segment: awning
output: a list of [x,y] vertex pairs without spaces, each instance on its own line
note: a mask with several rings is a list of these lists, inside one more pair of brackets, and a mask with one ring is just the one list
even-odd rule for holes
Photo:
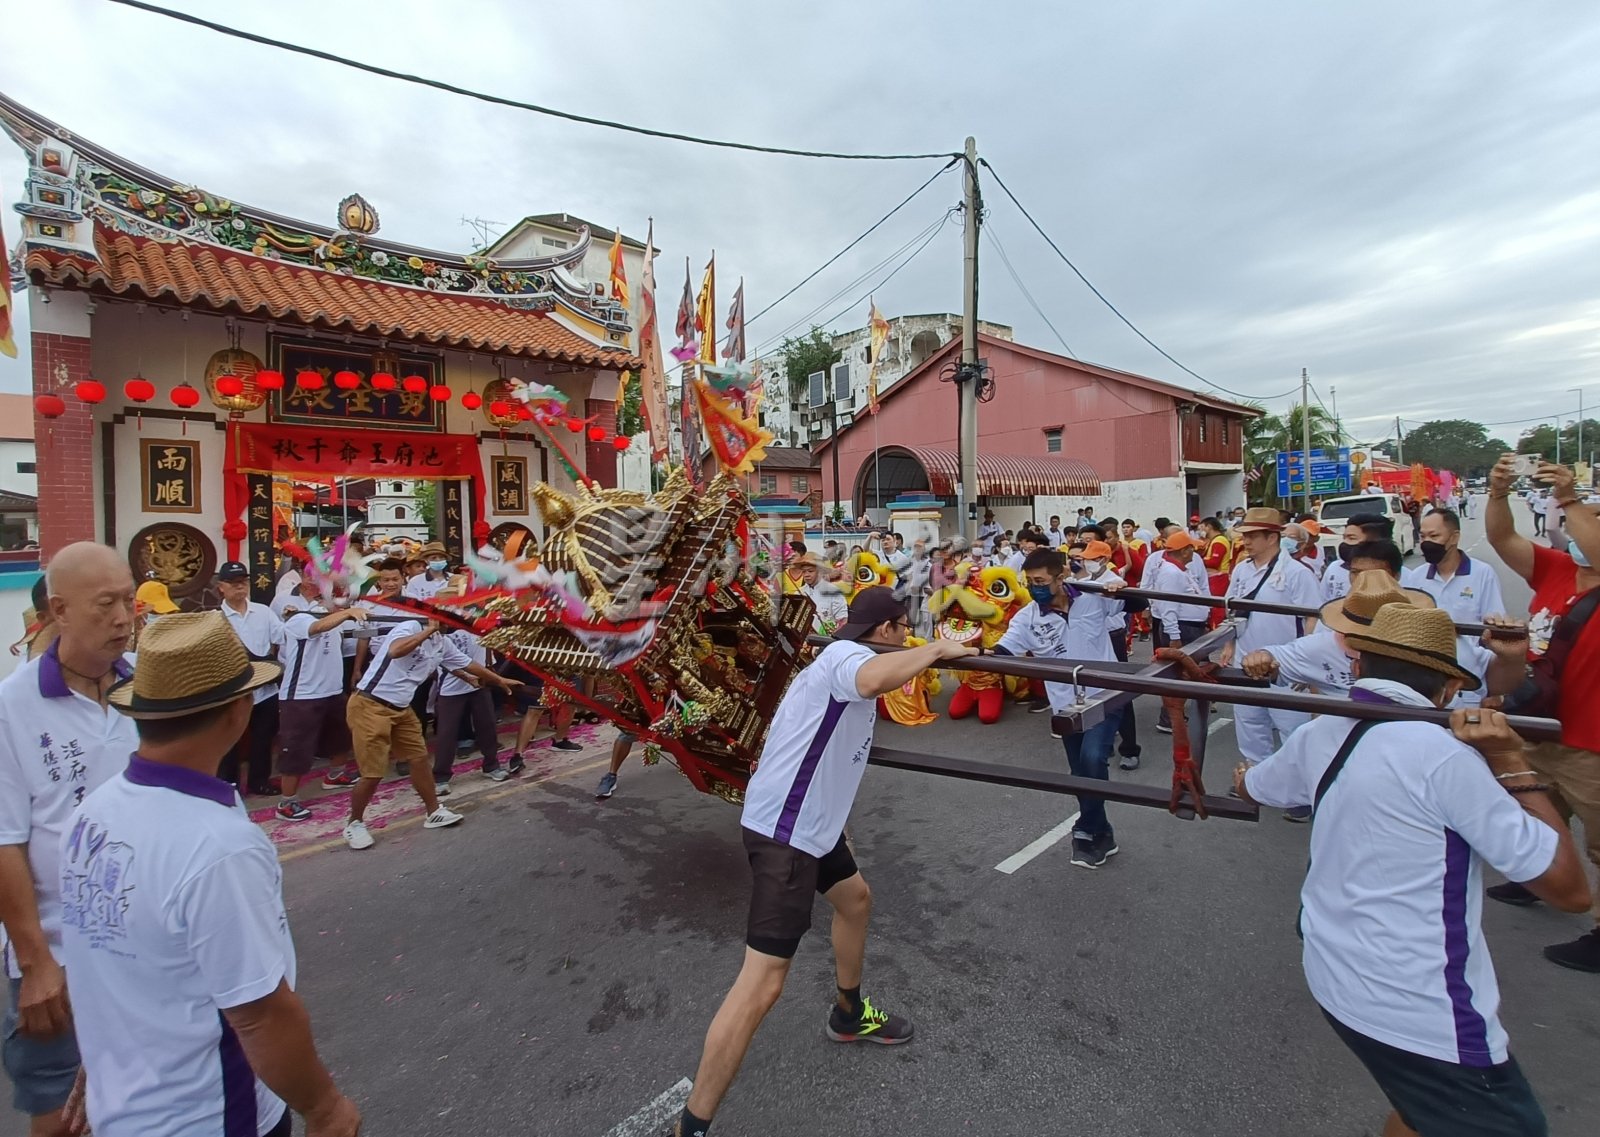
[[[1051,455],[1012,455],[988,453],[980,451],[977,457],[978,496],[1098,496],[1101,492],[1100,478],[1089,465],[1079,460]],[[895,453],[911,458],[926,472],[929,492],[942,496],[952,495],[961,473],[958,451],[927,447],[895,447],[883,447],[880,460],[885,460]]]

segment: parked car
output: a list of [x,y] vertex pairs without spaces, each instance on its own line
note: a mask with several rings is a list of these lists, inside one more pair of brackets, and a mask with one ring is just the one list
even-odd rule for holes
[[1380,514],[1394,523],[1394,539],[1405,556],[1415,552],[1415,543],[1410,516],[1405,513],[1401,497],[1395,493],[1357,495],[1326,499],[1318,510],[1318,520],[1322,530],[1319,543],[1326,558],[1337,557],[1336,548],[1342,541],[1346,523],[1350,517],[1362,514]]

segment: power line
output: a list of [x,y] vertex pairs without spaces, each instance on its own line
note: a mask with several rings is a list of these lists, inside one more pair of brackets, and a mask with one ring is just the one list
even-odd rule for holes
[[272,38],[137,0],[108,0],[114,3],[211,30],[222,35],[333,63],[372,74],[443,91],[488,103],[527,111],[569,121],[651,137],[720,148],[789,156],[862,161],[900,161],[952,158],[959,160],[963,155],[948,152],[920,153],[854,153],[807,150],[709,138],[633,125],[499,96],[349,58],[325,51]]
[[1069,357],[1077,358],[1071,347],[1045,313],[1030,292],[1011,263],[1006,251],[991,223],[982,227],[982,233],[988,238],[1017,287],[1033,310],[1056,337]]
[[949,162],[864,232],[790,289],[745,321],[747,327],[787,299],[847,253],[896,214],[956,163],[957,159],[953,158]]
[[[1235,397],[1263,402],[1284,397],[1280,395],[1262,397],[1233,390],[1206,378],[1179,361],[1148,336],[1113,304],[1083,273],[1044,230],[1017,198],[986,159],[980,158],[979,163],[989,170],[995,181],[1034,229],[1078,278],[1108,309],[1143,341],[1175,366],[1201,383]],[[1293,394],[1293,390],[1284,394]]]

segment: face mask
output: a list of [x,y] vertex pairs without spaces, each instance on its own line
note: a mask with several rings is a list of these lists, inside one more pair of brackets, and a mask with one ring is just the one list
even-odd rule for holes
[[1012,551],[1012,547],[1008,544],[1002,544],[1000,547],[1000,551],[1002,555],[1010,555]]
[[444,572],[447,568],[447,562],[442,560],[428,562],[427,566],[430,571],[437,572]]
[[1591,567],[1591,563],[1588,557],[1578,545],[1574,542],[1569,545],[1569,552],[1576,565],[1586,568]]
[[1447,555],[1450,550],[1448,546],[1442,543],[1427,540],[1420,542],[1420,551],[1425,561],[1431,565],[1438,565]]
[[1030,584],[1028,590],[1032,599],[1042,607],[1048,607],[1053,604],[1055,597],[1051,585]]
[[1084,567],[1084,560],[1078,557],[1073,557],[1069,559],[1069,567],[1075,573],[1082,572]]
[[1100,575],[1104,570],[1106,566],[1104,560],[1086,560],[1081,563],[1083,568],[1091,577]]
[[1341,544],[1338,548],[1339,561],[1348,566],[1351,559],[1353,546],[1348,544]]

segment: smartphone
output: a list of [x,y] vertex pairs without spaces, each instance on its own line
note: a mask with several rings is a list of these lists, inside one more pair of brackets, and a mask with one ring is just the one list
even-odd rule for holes
[[1542,455],[1536,454],[1518,454],[1514,457],[1513,470],[1514,475],[1520,477],[1533,476],[1537,471],[1542,461]]

